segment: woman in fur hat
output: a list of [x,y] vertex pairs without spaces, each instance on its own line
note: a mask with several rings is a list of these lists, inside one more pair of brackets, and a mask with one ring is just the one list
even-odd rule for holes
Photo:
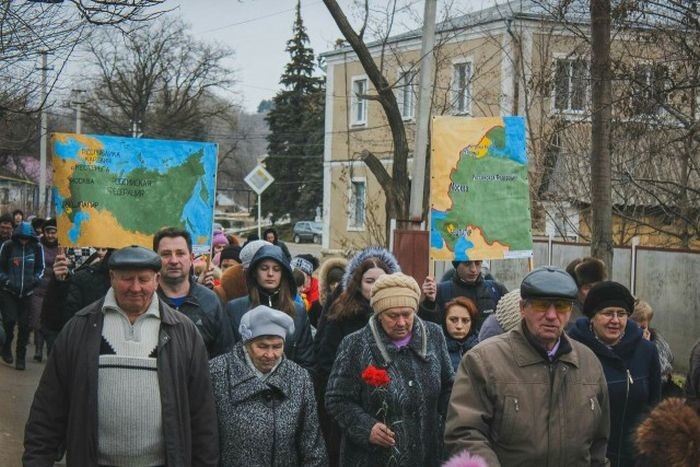
[[437,324],[423,321],[416,315],[421,291],[417,283],[412,277],[399,273],[381,275],[372,286],[370,303],[373,313],[365,327],[345,338],[341,344],[329,378],[326,394],[326,408],[341,427],[342,435],[340,458],[340,465],[355,465],[438,466],[443,458],[443,419],[452,384],[453,370],[442,331]]
[[636,427],[661,398],[661,378],[659,359],[656,346],[642,337],[642,331],[636,323],[628,318],[634,310],[634,299],[626,287],[616,282],[604,281],[593,286],[588,293],[582,309],[586,317],[578,319],[568,335],[590,348],[599,359],[602,365],[608,387],[610,406],[610,435],[608,440],[607,455],[612,467],[631,467],[635,465],[636,452],[633,438]]
[[387,249],[380,247],[369,247],[356,254],[348,264],[341,283],[338,287],[340,292],[336,299],[326,305],[329,311],[320,318],[317,333],[315,337],[316,359],[316,380],[322,425],[328,448],[331,465],[336,465],[339,452],[339,436],[335,422],[325,414],[323,401],[327,380],[341,342],[348,335],[363,328],[373,313],[369,302],[371,289],[377,279],[383,275],[401,271],[396,259]]
[[312,372],[314,359],[311,329],[307,314],[302,304],[294,300],[297,295],[297,288],[290,265],[281,249],[273,245],[264,245],[256,252],[249,266],[246,270],[247,295],[233,300],[227,303],[225,310],[232,324],[236,341],[240,341],[238,330],[242,317],[253,308],[262,304],[286,313],[295,320],[295,333],[285,341],[285,355],[293,361]]

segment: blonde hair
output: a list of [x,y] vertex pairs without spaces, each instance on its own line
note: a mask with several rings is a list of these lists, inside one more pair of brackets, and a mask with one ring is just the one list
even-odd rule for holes
[[654,312],[652,308],[648,302],[638,299],[635,302],[634,310],[630,318],[636,322],[646,320],[650,322],[653,318]]

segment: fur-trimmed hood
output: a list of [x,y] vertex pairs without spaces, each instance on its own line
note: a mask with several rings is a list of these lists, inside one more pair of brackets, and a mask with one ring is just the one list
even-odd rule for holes
[[336,268],[339,268],[345,271],[349,261],[343,257],[332,257],[325,260],[321,265],[318,271],[318,275],[320,299],[320,303],[325,304],[327,298],[330,294],[330,290],[329,275],[330,271]]
[[636,445],[644,460],[641,465],[665,465],[671,467],[695,467],[700,465],[700,414],[686,403],[683,399],[675,398],[670,398],[659,403],[646,420],[640,424],[636,432]]
[[342,282],[343,290],[347,289],[349,283],[354,273],[357,269],[366,259],[375,257],[384,263],[389,267],[389,273],[401,272],[401,269],[394,255],[385,248],[376,246],[372,246],[360,251],[354,255],[348,264],[345,271]]
[[241,264],[237,264],[227,269],[222,275],[219,286],[214,286],[214,291],[219,297],[224,305],[229,301],[237,298],[247,296],[248,293],[247,288],[245,270]]

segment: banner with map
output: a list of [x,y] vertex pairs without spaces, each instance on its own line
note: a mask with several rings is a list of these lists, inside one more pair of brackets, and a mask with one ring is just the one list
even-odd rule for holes
[[431,258],[435,260],[475,260],[532,257],[532,238],[524,119],[520,117],[467,118],[463,117],[436,117],[432,119],[431,178],[430,196],[431,210]]
[[51,138],[52,161],[54,169],[54,184],[53,193],[57,216],[59,243],[64,246],[85,246],[118,248],[130,245],[139,245],[151,248],[153,235],[164,226],[184,228],[192,234],[194,254],[207,253],[211,244],[216,183],[217,145],[212,143],[140,139],[108,136],[56,133]]

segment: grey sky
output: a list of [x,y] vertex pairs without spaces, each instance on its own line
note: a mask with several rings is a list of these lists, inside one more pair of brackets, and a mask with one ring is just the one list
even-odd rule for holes
[[[235,58],[231,64],[236,71],[237,85],[233,90],[246,110],[254,112],[262,99],[271,99],[280,88],[279,78],[289,58],[285,50],[286,42],[291,38],[296,0],[177,0],[172,3],[179,5],[177,12],[191,25],[195,37],[207,40],[214,40],[230,47],[235,51]],[[302,15],[314,52],[318,54],[332,49],[336,39],[343,37],[321,0],[301,0]],[[466,11],[483,4],[492,4],[494,0],[440,0],[441,8],[451,2],[453,10]],[[412,10],[403,23],[404,27],[416,19],[414,15],[422,13],[423,0],[400,0],[399,5],[407,6]],[[353,0],[339,0],[352,20],[353,10],[349,7]],[[388,5],[387,0],[369,2],[377,8]]]

